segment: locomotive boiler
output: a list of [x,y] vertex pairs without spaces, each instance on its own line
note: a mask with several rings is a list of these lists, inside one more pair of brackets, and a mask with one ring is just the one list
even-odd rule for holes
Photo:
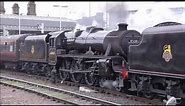
[[95,51],[100,54],[107,56],[115,55],[118,54],[125,57],[126,59],[129,45],[135,45],[140,43],[141,39],[141,34],[138,32],[134,30],[127,30],[127,24],[120,23],[119,25],[118,23],[118,30],[116,31],[104,31],[103,28],[91,27],[89,27],[84,31],[75,39],[74,44],[74,48],[72,48],[82,52],[85,51],[89,50],[90,47],[93,51]]

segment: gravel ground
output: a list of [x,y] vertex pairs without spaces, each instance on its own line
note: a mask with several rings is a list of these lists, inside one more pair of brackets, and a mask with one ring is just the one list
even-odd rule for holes
[[[31,81],[37,83],[44,84],[46,85],[55,87],[63,89],[68,90],[79,93],[86,95],[90,96],[88,95],[90,95],[94,97],[101,98],[99,99],[104,99],[110,101],[115,102],[126,105],[128,104],[129,105],[146,105],[146,103],[139,101],[132,100],[125,97],[117,97],[113,95],[110,95],[98,92],[85,92],[79,91],[79,87],[71,86],[67,86],[63,84],[52,84],[47,81],[45,81],[35,78],[31,76],[22,76],[18,74],[15,75],[15,72],[6,71],[2,70],[1,73],[1,75],[5,75],[9,77],[18,78],[24,80]],[[156,101],[156,105],[161,105],[161,104],[158,100],[154,100]]]
[[55,101],[52,101],[52,100],[45,97],[39,96],[33,93],[30,93],[26,91],[11,87],[3,85],[0,85],[1,90],[0,93],[1,91],[0,101],[0,105],[62,105],[62,103],[59,103]]

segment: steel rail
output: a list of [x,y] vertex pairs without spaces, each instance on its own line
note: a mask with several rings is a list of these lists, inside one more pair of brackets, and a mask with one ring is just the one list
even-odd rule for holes
[[[89,96],[88,96],[74,92],[59,88],[57,88],[41,84],[39,84],[31,82],[18,79],[14,78],[12,78],[4,76],[2,76],[1,74],[0,79],[4,79],[6,80],[18,82],[23,83],[30,85],[35,86],[42,88],[53,90],[57,92],[63,93],[66,94],[72,95],[76,97],[82,98],[86,100],[89,100],[101,105],[124,105],[122,104],[116,103],[105,100],[100,99]],[[60,99],[55,97],[51,97],[53,98],[60,101],[67,102],[67,103],[71,104],[80,105],[78,104],[77,104],[71,101],[63,100]],[[41,94],[46,96],[48,95],[46,94]],[[0,83],[3,83],[2,80]],[[33,91],[31,92],[35,92],[37,91]]]

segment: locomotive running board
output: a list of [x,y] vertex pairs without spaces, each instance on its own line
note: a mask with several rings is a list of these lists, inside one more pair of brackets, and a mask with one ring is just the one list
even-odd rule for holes
[[176,78],[185,79],[185,75],[179,74],[166,73],[160,72],[154,72],[141,70],[129,69],[128,73],[133,73],[142,74],[154,76],[158,76],[167,77]]
[[57,57],[65,57],[70,58],[68,57],[73,58],[89,58],[90,60],[90,58],[94,59],[107,58],[109,56],[101,56],[91,55],[93,56],[87,55],[80,55],[68,54],[64,54],[62,55],[57,55]]
[[79,70],[75,71],[66,69],[58,69],[61,71],[73,73],[84,73],[91,72],[93,71],[85,70]]

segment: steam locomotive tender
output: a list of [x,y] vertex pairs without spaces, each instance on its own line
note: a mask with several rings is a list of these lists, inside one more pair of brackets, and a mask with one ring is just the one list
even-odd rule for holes
[[49,77],[51,72],[52,68],[48,63],[48,53],[49,45],[48,47],[49,41],[49,37],[52,36],[47,34],[45,35],[35,35],[27,36],[20,44],[20,56],[19,69],[28,73],[33,73],[38,75],[40,74],[44,74],[44,75]]
[[131,45],[129,49],[129,54],[128,58],[129,64],[129,79],[131,83],[131,85],[130,89],[141,93],[145,96],[150,98],[156,94],[165,95],[171,95],[177,98],[185,98],[185,25],[180,24],[178,23],[170,22],[167,22],[156,25],[156,26],[145,29],[142,34],[143,36],[142,42],[138,45]]

